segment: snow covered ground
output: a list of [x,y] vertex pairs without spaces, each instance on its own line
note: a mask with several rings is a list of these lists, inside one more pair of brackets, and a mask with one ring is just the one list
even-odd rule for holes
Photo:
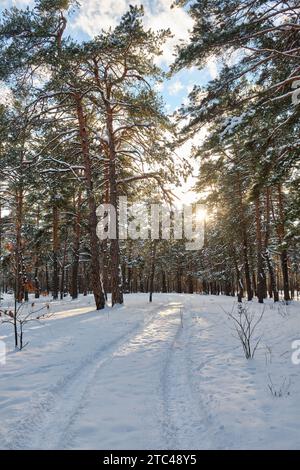
[[[257,335],[264,334],[254,360],[245,360],[240,344],[234,336],[233,324],[224,311],[231,311],[234,299],[226,297],[179,294],[155,294],[153,303],[149,304],[147,294],[126,295],[124,306],[97,312],[93,310],[93,298],[89,296],[75,301],[51,302],[52,317],[37,323],[27,324],[24,340],[30,342],[23,352],[15,352],[11,325],[0,325],[0,340],[5,341],[8,351],[6,365],[0,365],[0,447],[6,449],[289,449],[300,449],[300,366],[292,363],[292,342],[300,338],[300,305],[296,302],[287,307],[267,302],[263,319],[257,330]],[[251,308],[259,314],[261,307],[253,301]],[[272,382],[272,391],[284,396],[273,396],[269,388]]]

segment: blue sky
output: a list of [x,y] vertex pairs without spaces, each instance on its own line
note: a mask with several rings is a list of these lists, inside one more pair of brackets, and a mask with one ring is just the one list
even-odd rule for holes
[[[179,41],[188,39],[188,31],[192,26],[192,20],[184,9],[180,8],[170,9],[172,0],[141,0],[137,2],[134,0],[80,0],[81,6],[80,10],[69,18],[69,33],[75,38],[80,41],[89,39],[98,33],[101,29],[113,26],[117,23],[121,16],[128,8],[129,4],[143,4],[145,11],[145,25],[154,29],[170,28],[174,38],[166,43],[160,65],[167,70],[173,59],[174,47]],[[194,69],[181,71],[169,80],[162,84],[160,91],[163,95],[166,106],[166,110],[171,113],[186,99],[189,91],[194,84],[203,85],[216,76],[216,66],[212,59],[206,68],[200,72]],[[21,8],[25,8],[34,4],[34,0],[0,0],[1,4],[0,11],[13,5]]]

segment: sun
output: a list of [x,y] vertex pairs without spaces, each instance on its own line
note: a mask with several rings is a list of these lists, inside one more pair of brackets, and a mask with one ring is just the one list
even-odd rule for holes
[[197,205],[196,212],[196,219],[199,221],[205,221],[207,217],[207,209],[205,208],[201,205]]

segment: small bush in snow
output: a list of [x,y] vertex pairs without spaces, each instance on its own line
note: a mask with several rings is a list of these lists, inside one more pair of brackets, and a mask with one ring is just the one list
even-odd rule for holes
[[289,390],[291,385],[291,381],[289,377],[288,381],[286,376],[283,380],[279,385],[275,385],[272,380],[270,373],[268,376],[269,378],[268,388],[273,396],[278,398],[279,397],[289,396],[290,395],[290,391]]
[[283,301],[279,303],[278,303],[277,307],[277,311],[279,315],[283,318],[287,318],[288,316],[288,311],[287,306],[288,306],[287,302]]
[[260,342],[261,337],[254,337],[254,334],[258,325],[261,321],[263,317],[264,313],[264,308],[258,317],[254,312],[251,312],[249,307],[241,303],[238,303],[237,308],[230,313],[227,312],[228,316],[234,323],[235,329],[237,333],[237,337],[241,343],[243,348],[244,354],[246,359],[252,359],[254,356]]
[[19,305],[15,304],[15,306],[13,309],[9,309],[0,310],[1,323],[7,323],[11,324],[14,328],[15,336],[15,344],[17,349],[22,350],[28,343],[24,344],[23,338],[24,332],[24,328],[25,324],[35,321],[36,322],[43,318],[50,315],[50,305],[48,304],[35,308],[35,303],[28,304],[28,303],[23,302]]

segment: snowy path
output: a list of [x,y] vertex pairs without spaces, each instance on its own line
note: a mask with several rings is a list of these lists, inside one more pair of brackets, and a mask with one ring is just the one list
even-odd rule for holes
[[[124,346],[137,331],[142,330],[150,324],[157,313],[157,306],[148,310],[144,321],[135,322],[124,330],[124,324],[122,331],[111,338],[108,335],[108,341],[100,342],[101,346],[87,355],[72,367],[70,362],[70,371],[64,374],[55,385],[51,385],[50,390],[41,393],[37,398],[35,395],[29,406],[29,412],[15,423],[14,429],[6,439],[6,447],[18,449],[37,448],[43,448],[47,449],[56,448],[65,442],[65,434],[80,406],[83,398],[93,384],[93,380],[97,371],[106,364],[110,363],[120,347]],[[87,313],[85,308],[77,309],[76,313]],[[62,313],[68,317],[69,311],[67,310]],[[58,317],[60,312],[55,313]]]
[[152,317],[141,326],[134,325],[127,334],[122,333],[110,341],[106,343],[84,358],[76,367],[45,394],[42,399],[37,401],[33,406],[29,414],[17,424],[18,432],[14,435],[9,447],[14,448],[41,448],[52,449],[56,448],[65,442],[68,430],[81,405],[82,400],[94,382],[96,373],[104,366],[110,363],[120,347],[124,346],[136,331],[143,328],[152,321]]
[[186,353],[183,338],[184,334],[182,329],[178,329],[164,370],[162,376],[162,384],[164,396],[163,402],[164,414],[164,425],[166,445],[166,449],[171,449],[183,447],[192,449],[198,447],[199,443],[198,438],[200,430],[204,428],[201,424],[201,415],[199,416],[190,384],[188,375],[186,359],[185,357]]
[[[54,317],[27,331],[30,344],[22,353],[9,352],[6,366],[0,368],[0,447],[20,449],[71,449],[75,448],[112,449],[151,449],[274,448],[300,448],[298,433],[299,416],[297,398],[299,391],[299,367],[292,365],[288,350],[298,328],[299,306],[291,307],[289,320],[270,308],[267,313],[273,323],[272,329],[265,326],[265,341],[255,361],[246,361],[232,333],[228,319],[219,306],[220,301],[231,310],[233,299],[227,298],[171,294],[155,295],[153,304],[148,304],[146,294],[126,296],[126,306],[98,312],[93,311],[92,299],[82,299],[76,304],[67,301],[63,306],[53,302]],[[267,384],[269,373],[275,383],[280,385],[283,375],[291,380],[291,393],[281,399],[275,399],[269,393]],[[12,344],[12,335],[9,329],[5,335],[2,327],[0,339]]]
[[[114,353],[113,361],[102,370],[98,372],[95,378],[94,385],[86,396],[71,425],[67,431],[70,439],[66,441],[67,447],[87,447],[99,445],[99,432],[95,434],[93,430],[94,404],[97,399],[104,400],[103,409],[104,421],[107,427],[100,433],[101,445],[107,448],[144,448],[147,441],[153,447],[161,447],[161,437],[164,441],[165,437],[156,432],[160,427],[164,430],[165,420],[157,413],[159,400],[163,400],[163,406],[165,410],[167,397],[160,394],[165,388],[165,384],[159,382],[160,371],[165,369],[173,350],[174,340],[181,328],[180,321],[180,311],[181,303],[171,301],[166,307],[160,308],[154,318],[145,326],[143,330],[135,335]],[[82,426],[86,429],[84,443],[82,439]],[[114,413],[114,403],[118,403],[117,413]]]

